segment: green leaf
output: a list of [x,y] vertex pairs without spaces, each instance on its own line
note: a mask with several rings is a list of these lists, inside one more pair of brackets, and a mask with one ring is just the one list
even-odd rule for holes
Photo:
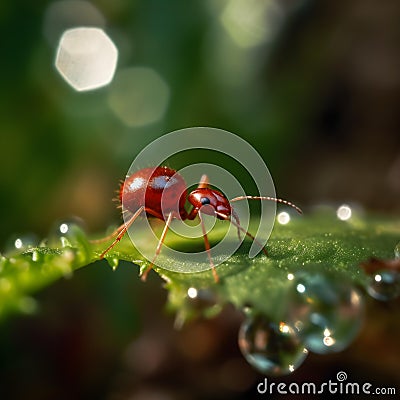
[[[353,281],[356,285],[365,286],[368,278],[358,264],[372,257],[385,258],[389,259],[394,257],[394,248],[400,240],[400,223],[392,218],[364,217],[353,216],[349,221],[339,221],[333,211],[329,210],[293,219],[288,225],[276,225],[267,244],[269,256],[262,254],[250,260],[247,254],[250,242],[246,241],[230,259],[217,267],[220,283],[216,285],[210,270],[199,273],[177,273],[165,269],[155,268],[165,281],[169,294],[169,302],[168,307],[176,312],[181,322],[200,311],[210,316],[217,313],[223,304],[230,303],[241,309],[249,306],[274,318],[279,318],[284,302],[286,292],[291,284],[287,274],[294,274],[304,270],[322,270],[342,274],[344,278]],[[42,288],[63,277],[70,277],[75,270],[99,260],[100,255],[108,243],[91,244],[84,233],[76,229],[70,237],[64,239],[57,245],[30,248],[21,253],[0,257],[0,319],[11,312],[21,312],[30,313],[35,311],[37,305],[31,295]],[[149,264],[133,246],[127,236],[105,256],[114,270],[120,260],[132,262],[143,268]],[[196,250],[203,245],[201,241],[186,240],[169,234],[168,244],[172,246],[189,246]],[[192,301],[187,294],[190,287],[202,294],[196,301]]]

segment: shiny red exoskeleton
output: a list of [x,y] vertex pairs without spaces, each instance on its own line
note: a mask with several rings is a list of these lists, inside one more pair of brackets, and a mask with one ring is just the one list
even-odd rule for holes
[[[221,220],[229,220],[237,227],[239,238],[241,231],[255,241],[255,237],[241,227],[239,219],[231,205],[232,202],[247,199],[267,200],[282,203],[294,208],[300,213],[300,209],[291,202],[277,198],[265,196],[240,196],[229,201],[224,194],[217,190],[210,188],[207,176],[203,175],[197,188],[188,194],[186,184],[182,176],[173,169],[163,166],[142,169],[127,177],[121,186],[119,196],[120,202],[124,209],[132,214],[129,220],[118,228],[115,232],[101,241],[115,238],[111,245],[101,254],[101,259],[118,243],[135,220],[142,213],[165,221],[165,225],[159,240],[152,263],[144,270],[141,279],[145,280],[161,250],[166,234],[173,219],[192,220],[198,216],[202,229],[205,247],[215,281],[220,282],[211,255],[210,245],[202,218],[202,214],[212,215]],[[186,199],[193,207],[188,213],[185,207]],[[263,251],[267,254],[264,246]]]

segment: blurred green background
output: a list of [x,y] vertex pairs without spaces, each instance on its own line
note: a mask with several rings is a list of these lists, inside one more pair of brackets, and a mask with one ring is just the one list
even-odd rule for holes
[[[2,250],[13,234],[35,233],[40,239],[48,234],[56,220],[72,216],[82,217],[89,232],[101,232],[121,218],[110,200],[138,151],[166,132],[190,126],[215,126],[240,135],[258,150],[270,169],[279,196],[292,200],[305,208],[322,202],[358,204],[369,211],[399,215],[400,204],[400,3],[394,0],[351,0],[346,2],[301,0],[251,0],[165,1],[161,0],[35,1],[2,1],[0,7],[1,60],[0,123],[0,209]],[[154,275],[147,285],[138,284],[136,268],[125,264],[114,274],[106,264],[97,263],[42,292],[38,297],[41,308],[35,317],[15,317],[0,326],[0,397],[43,399],[97,398],[116,399],[232,398],[251,397],[259,376],[244,363],[236,347],[236,334],[240,316],[230,309],[213,322],[200,321],[178,333],[172,330],[173,317],[162,315],[165,295]],[[102,26],[120,50],[115,80],[106,88],[78,94],[61,78],[54,66],[56,47],[63,30],[74,26]],[[295,376],[300,381],[318,367],[318,381],[335,375],[338,367],[364,380],[363,371],[355,371],[360,356],[369,379],[385,383],[396,382],[393,353],[367,364],[360,353],[372,335],[383,335],[390,327],[373,326],[363,343],[342,354],[330,357],[314,357]],[[123,79],[140,67],[157,78],[137,90]],[[137,107],[142,107],[148,119],[129,118]],[[371,312],[391,314],[392,310],[372,306]],[[191,348],[196,339],[204,345],[198,349]],[[159,91],[164,92],[164,103],[159,102]],[[127,107],[118,112],[117,102]]]

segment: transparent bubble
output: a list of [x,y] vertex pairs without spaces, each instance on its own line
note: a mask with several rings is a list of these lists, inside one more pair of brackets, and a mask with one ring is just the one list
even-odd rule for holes
[[[201,288],[189,287],[186,292],[185,302],[182,304],[179,298],[179,309],[176,315],[174,326],[177,330],[181,329],[186,322],[194,318],[202,317],[211,318],[217,315],[221,311],[222,307],[218,300],[216,293],[214,291],[207,288]],[[170,302],[174,304],[174,296],[170,296]]]
[[289,374],[295,371],[304,361],[308,353],[298,336],[294,328],[282,322],[277,324],[262,316],[258,315],[253,317],[248,317],[242,324],[239,331],[239,346],[245,358],[255,369],[267,375],[279,376]]
[[16,235],[11,237],[7,242],[5,250],[5,254],[8,256],[16,255],[24,252],[29,249],[37,246],[38,242],[37,237],[32,234],[26,234],[22,235]]
[[81,27],[66,30],[60,40],[56,57],[55,66],[63,78],[77,91],[84,91],[96,89],[109,84],[113,78],[117,63],[118,51],[115,45],[103,30],[99,28],[92,28]]
[[370,296],[378,300],[383,301],[388,301],[396,298],[400,296],[400,274],[398,271],[390,270],[377,271],[379,272],[374,273],[367,288],[367,291]]
[[66,220],[56,222],[49,233],[49,242],[48,244],[52,247],[87,247],[88,243],[86,237],[85,230],[84,232],[85,224],[80,218],[74,217]]
[[63,220],[57,221],[53,224],[49,233],[49,240],[51,244],[61,245],[63,241],[62,242],[61,238],[68,238],[72,243],[76,242],[78,237],[82,234],[84,234],[85,228],[85,224],[82,219],[76,217],[72,217]]
[[362,325],[364,304],[360,292],[348,282],[333,274],[315,273],[302,274],[294,279],[288,300],[287,321],[296,328],[307,349],[313,352],[322,354],[341,351],[351,343],[358,333]]
[[396,246],[394,251],[395,257],[396,259],[400,259],[400,241]]

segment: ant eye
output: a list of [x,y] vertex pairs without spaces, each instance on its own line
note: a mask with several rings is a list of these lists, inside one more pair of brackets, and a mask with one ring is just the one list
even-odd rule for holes
[[210,199],[207,197],[202,197],[200,200],[201,204],[204,205],[210,204]]

